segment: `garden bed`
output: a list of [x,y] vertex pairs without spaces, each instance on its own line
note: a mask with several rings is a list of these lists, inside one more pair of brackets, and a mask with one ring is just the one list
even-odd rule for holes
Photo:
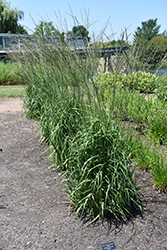
[[[46,149],[46,145],[39,141],[39,137],[35,137],[38,130],[32,131],[34,120],[24,118],[20,111],[14,110],[10,113],[0,113],[0,134],[1,138],[0,143],[0,169],[1,173],[0,178],[1,187],[0,196],[0,219],[1,223],[0,244],[0,249],[4,250],[9,249],[44,249],[48,250],[53,249],[72,250],[77,249],[83,250],[88,249],[101,250],[101,244],[110,242],[114,242],[118,250],[151,249],[155,249],[162,250],[167,249],[167,195],[159,192],[153,189],[153,183],[149,171],[143,171],[136,169],[136,178],[137,184],[141,189],[145,206],[145,212],[142,218],[139,214],[136,217],[121,223],[116,227],[112,221],[102,223],[98,221],[86,228],[84,222],[68,211],[68,203],[64,203],[66,197],[61,190],[61,182],[54,187],[55,181],[59,175],[59,172],[53,172],[47,169],[51,164],[44,157],[47,153],[40,155]],[[2,107],[0,101],[0,111]],[[8,103],[6,102],[7,107],[9,107]]]

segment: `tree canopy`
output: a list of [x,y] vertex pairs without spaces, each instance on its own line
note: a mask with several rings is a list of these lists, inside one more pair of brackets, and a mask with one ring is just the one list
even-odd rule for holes
[[86,38],[87,38],[89,42],[90,38],[88,37],[89,31],[87,31],[87,30],[84,26],[80,25],[76,26],[75,25],[72,29],[73,34],[77,37]]
[[24,28],[24,27],[19,24],[18,21],[21,20],[24,16],[24,15],[23,11],[15,9],[10,8],[10,4],[4,1],[0,0],[0,33],[11,33],[15,34],[19,33],[22,34],[26,33],[27,35],[27,32]]
[[52,21],[46,22],[48,21],[39,21],[39,22],[38,26],[37,24],[34,30],[34,35],[53,36],[51,35],[58,37],[62,42],[73,41],[73,42],[79,37],[84,40],[84,43],[88,43],[86,42],[90,40],[90,38],[88,36],[89,33],[85,27],[81,25],[75,26],[72,29],[72,31],[64,32],[60,33],[55,27]]
[[160,33],[160,29],[161,25],[157,25],[157,18],[155,19],[149,19],[148,21],[142,22],[142,26],[137,28],[137,29],[134,35],[133,50],[140,62],[141,62],[145,65],[153,68],[160,64],[163,59],[165,58],[167,51],[167,42],[166,31],[164,31],[161,35]]
[[36,25],[34,33],[34,35],[43,35],[48,36],[55,35],[53,36],[60,35],[59,31],[54,27],[53,22],[49,21],[51,22],[44,21],[40,21],[38,25]]
[[147,21],[140,23],[142,24],[141,27],[137,27],[137,30],[135,32],[134,37],[134,41],[135,43],[138,39],[139,40],[143,39],[148,41],[152,39],[154,37],[159,35],[159,33],[161,25],[157,25],[157,18],[155,19],[150,19]]

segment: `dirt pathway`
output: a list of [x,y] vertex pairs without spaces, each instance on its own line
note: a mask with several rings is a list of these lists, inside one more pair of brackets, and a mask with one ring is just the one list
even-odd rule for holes
[[0,98],[0,113],[12,113],[21,112],[22,110],[23,104],[23,100],[19,98]]
[[[118,250],[134,250],[136,249],[163,250],[167,249],[167,196],[158,193],[152,190],[152,184],[150,174],[146,172],[138,174],[138,185],[142,187],[144,196],[143,199],[146,203],[146,211],[143,219],[139,216],[126,224],[122,224],[117,229],[113,224],[109,232],[107,221],[103,224],[100,222],[85,228],[83,226],[83,221],[74,216],[69,214],[68,205],[64,203],[65,197],[60,185],[54,187],[54,182],[59,175],[47,169],[50,164],[44,157],[47,153],[40,155],[46,148],[36,135],[38,129],[32,132],[33,120],[25,119],[20,110],[22,104],[19,99],[8,100],[0,99],[0,250],[10,250],[14,249],[19,250],[29,249],[50,250],[54,249],[69,250],[102,250],[101,244],[114,242]],[[14,110],[14,102],[16,106]],[[13,102],[12,106],[9,105]]]

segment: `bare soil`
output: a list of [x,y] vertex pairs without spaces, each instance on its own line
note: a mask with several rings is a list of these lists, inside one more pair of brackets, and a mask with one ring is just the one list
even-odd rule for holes
[[12,113],[21,112],[22,110],[23,104],[23,100],[19,98],[0,98],[0,113]]
[[33,120],[25,118],[21,111],[23,102],[19,99],[5,99],[0,99],[0,250],[10,250],[14,249],[19,250],[30,249],[49,250],[53,249],[70,250],[89,250],[93,249],[98,250],[102,249],[101,244],[114,242],[117,250],[134,250],[136,249],[163,250],[167,249],[167,195],[154,190],[150,173],[139,170],[136,171],[137,184],[141,189],[145,206],[145,212],[143,216],[137,215],[133,218],[116,226],[112,221],[97,222],[91,226],[85,227],[84,221],[69,212],[68,203],[64,203],[67,197],[63,192],[60,180],[56,186],[55,182],[59,174],[48,168],[51,164],[46,158],[48,152],[42,153],[48,148],[39,138],[41,134],[36,135],[39,130],[37,124]]

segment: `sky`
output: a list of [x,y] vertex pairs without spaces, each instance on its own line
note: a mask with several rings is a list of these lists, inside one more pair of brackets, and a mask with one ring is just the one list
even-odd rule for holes
[[105,34],[104,36],[107,40],[107,36],[111,40],[115,39],[116,40],[120,39],[123,30],[127,29],[127,33],[130,41],[133,40],[133,35],[138,26],[142,27],[141,26],[141,22],[156,18],[158,19],[157,24],[161,26],[160,33],[167,29],[167,0],[96,0],[27,0],[10,0],[10,8],[17,8],[17,10],[22,10],[24,13],[24,19],[21,21],[19,21],[21,25],[25,25],[26,29],[28,27],[29,35],[34,31],[35,24],[39,24],[39,20],[52,21],[55,26],[59,28],[60,31],[66,31],[68,25],[68,30],[72,30],[72,28],[75,24],[72,16],[77,18],[79,25],[84,25],[90,31],[90,35],[94,33],[98,36],[103,30]]

